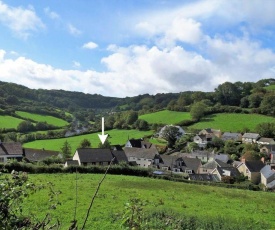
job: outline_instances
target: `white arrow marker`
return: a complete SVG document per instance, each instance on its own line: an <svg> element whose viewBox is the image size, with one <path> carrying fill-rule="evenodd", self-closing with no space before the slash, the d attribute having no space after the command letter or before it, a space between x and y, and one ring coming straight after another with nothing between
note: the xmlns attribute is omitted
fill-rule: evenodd
<svg viewBox="0 0 275 230"><path fill-rule="evenodd" d="M104 144L105 141L108 135L109 134L104 134L104 117L102 117L102 134L100 135L99 133L98 135L100 139L102 144Z"/></svg>

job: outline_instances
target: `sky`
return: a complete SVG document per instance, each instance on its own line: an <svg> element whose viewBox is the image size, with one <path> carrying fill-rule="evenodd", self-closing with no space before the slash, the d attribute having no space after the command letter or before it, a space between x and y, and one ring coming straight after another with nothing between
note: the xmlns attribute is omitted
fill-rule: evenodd
<svg viewBox="0 0 275 230"><path fill-rule="evenodd" d="M0 0L0 81L11 82L26 86L32 89L60 89L116 97L136 96L141 94L176 93L187 91L213 91L218 85L227 81L232 82L255 82L261 79L275 77L275 0L269 0L86 0L50 0L46 1L28 0L20 1Z"/></svg>

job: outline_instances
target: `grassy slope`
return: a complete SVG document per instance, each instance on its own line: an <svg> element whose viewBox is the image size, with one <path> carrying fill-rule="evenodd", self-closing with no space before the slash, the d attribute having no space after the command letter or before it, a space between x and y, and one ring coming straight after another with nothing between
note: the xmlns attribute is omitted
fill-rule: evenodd
<svg viewBox="0 0 275 230"><path fill-rule="evenodd" d="M100 140L98 136L101 132L97 133L83 135L65 138L57 139L43 140L39 140L27 143L23 145L24 147L29 148L43 149L42 148L49 150L54 150L59 151L63 145L66 139L67 140L71 146L72 148L73 153L79 145L82 140L84 139L88 139L91 143L94 148L98 147ZM150 131L149 131L127 130L112 130L104 132L109 134L108 140L112 145L119 144L123 145L127 142L128 138L141 138L147 135L150 135L154 132Z"/></svg>
<svg viewBox="0 0 275 230"><path fill-rule="evenodd" d="M174 111L165 110L157 112L154 113L146 114L139 116L139 120L140 119L146 120L149 124L155 123L168 124L175 124L181 121L186 120L190 120L191 118L190 113L186 112L180 112Z"/></svg>
<svg viewBox="0 0 275 230"><path fill-rule="evenodd" d="M14 128L16 129L19 124L24 120L20 119L10 116L4 116L0 115L0 128Z"/></svg>
<svg viewBox="0 0 275 230"><path fill-rule="evenodd" d="M117 218L117 221L111 222L112 217L122 213L124 208L124 204L131 198L139 198L143 200L148 200L149 204L145 208L145 210L164 210L168 213L172 211L196 216L201 218L218 217L225 217L232 220L233 222L240 221L244 219L263 220L270 223L274 229L275 225L274 213L275 203L271 202L275 197L275 193L255 192L251 191L231 189L208 186L196 185L140 177L107 175L107 176L100 189L89 217L87 225L87 229L120 229L121 218ZM62 229L68 229L69 222L73 219L74 214L76 187L75 174L50 174L48 175L29 175L30 180L45 184L48 180L55 184L55 190L59 190L62 192L57 199L62 203L52 212L55 217L57 216L62 221L63 225ZM83 174L77 174L77 218L79 226L81 226L85 217L87 209L100 179L103 175ZM48 212L48 190L42 190L29 197L25 207L25 212L30 212L40 219Z"/></svg>
<svg viewBox="0 0 275 230"><path fill-rule="evenodd" d="M56 125L54 126L62 127L68 125L68 122L62 119L51 116L45 115L34 114L26 112L20 111L16 111L16 114L27 119L31 119L38 122L47 122L49 124Z"/></svg>
<svg viewBox="0 0 275 230"><path fill-rule="evenodd" d="M244 128L248 128L251 130L249 131L254 131L257 124L265 122L275 122L275 118L274 118L267 116L255 114L235 114L231 113L227 114L226 113L222 114L216 114L210 115L206 117L200 122L189 127L192 128L199 129L210 128L219 129L223 132L228 131L234 132L243 130Z"/></svg>

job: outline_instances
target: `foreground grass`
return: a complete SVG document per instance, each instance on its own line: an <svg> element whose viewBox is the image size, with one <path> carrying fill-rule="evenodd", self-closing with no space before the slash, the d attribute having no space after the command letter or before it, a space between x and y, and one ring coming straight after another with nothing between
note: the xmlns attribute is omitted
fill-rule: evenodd
<svg viewBox="0 0 275 230"><path fill-rule="evenodd" d="M139 119L141 119L145 120L150 124L156 123L161 124L175 124L181 121L186 120L191 120L191 116L189 112L180 112L174 111L164 110L162 111L156 112L154 113L146 114L139 116Z"/></svg>
<svg viewBox="0 0 275 230"><path fill-rule="evenodd" d="M223 132L238 132L243 130L247 127L251 132L255 131L255 127L259 124L265 122L275 122L275 118L263 115L253 114L245 114L225 113L221 113L219 114L215 114L207 116L199 122L193 125L189 126L191 128L198 129L211 128L215 129L219 129Z"/></svg>
<svg viewBox="0 0 275 230"><path fill-rule="evenodd" d="M27 143L24 144L23 147L28 148L42 149L43 148L49 150L61 151L60 150L61 148L66 140L67 140L71 146L73 154L77 148L82 140L84 139L88 139L91 143L92 147L95 148L99 146L100 140L98 136L101 132L98 133L88 134L84 135L76 136L65 138L55 139L43 140L39 140ZM149 131L127 130L118 130L114 129L116 130L111 130L104 132L109 134L108 139L108 140L111 144L112 145L118 145L116 144L125 145L128 140L128 138L141 138L147 135L152 135L154 131Z"/></svg>
<svg viewBox="0 0 275 230"><path fill-rule="evenodd" d="M37 122L47 122L49 124L59 127L63 127L69 124L68 123L68 122L62 119L55 117L47 115L34 114L32 113L20 111L16 111L16 114L24 118L33 120Z"/></svg>
<svg viewBox="0 0 275 230"><path fill-rule="evenodd" d="M132 198L138 198L148 203L144 208L144 212L163 211L167 213L176 213L189 215L204 219L213 218L224 218L232 220L232 223L248 220L259 221L264 221L268 223L274 228L275 226L274 212L275 205L272 201L275 197L275 193L256 192L250 191L198 185L187 184L178 182L165 181L159 179L135 177L131 176L108 175L102 185L96 198L87 223L87 229L121 229L121 218L124 212L124 204ZM39 184L49 182L55 183L55 191L60 190L61 194L53 199L62 203L55 210L49 211L48 190L42 190L29 197L26 201L24 213L33 215L40 219L44 217L46 213L51 211L54 221L57 217L62 223L62 229L68 229L70 222L74 217L75 206L76 208L76 217L79 226L82 226L89 204L100 180L103 175L87 174L40 174L38 175L29 175L30 180Z"/></svg>
<svg viewBox="0 0 275 230"><path fill-rule="evenodd" d="M4 129L11 128L17 129L17 127L23 120L24 122L24 120L10 116L6 116L0 115L0 127L1 129L6 128Z"/></svg>

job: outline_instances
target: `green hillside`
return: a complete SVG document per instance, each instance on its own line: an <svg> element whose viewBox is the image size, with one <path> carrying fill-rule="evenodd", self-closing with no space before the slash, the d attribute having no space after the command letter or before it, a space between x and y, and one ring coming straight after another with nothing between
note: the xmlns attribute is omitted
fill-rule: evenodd
<svg viewBox="0 0 275 230"><path fill-rule="evenodd" d="M180 112L174 111L165 110L157 112L146 114L139 116L139 119L142 119L146 121L150 124L156 123L163 124L175 124L181 121L186 120L190 120L191 118L190 113L188 112Z"/></svg>
<svg viewBox="0 0 275 230"><path fill-rule="evenodd" d="M12 128L16 129L17 127L23 120L21 119L10 116L8 116L0 115L0 129L4 129L5 127L5 129Z"/></svg>
<svg viewBox="0 0 275 230"><path fill-rule="evenodd" d="M68 122L62 119L55 117L47 115L41 115L27 112L19 111L14 112L21 117L28 119L35 120L33 121L40 122L47 122L47 123L58 127L62 127L68 125Z"/></svg>
<svg viewBox="0 0 275 230"><path fill-rule="evenodd" d="M122 217L125 212L125 204L131 199L138 199L144 202L141 212L149 214L156 211L165 213L169 216L177 215L182 215L193 216L202 220L207 221L216 220L216 224L220 221L226 220L232 226L238 227L238 223L242 224L245 222L251 223L246 227L241 229L263 229L263 222L271 224L271 229L274 229L275 225L274 212L275 205L272 201L275 197L274 193L259 192L199 185L195 185L149 178L117 175L107 175L101 186L90 213L87 224L86 229L121 229ZM55 186L54 191L59 191L62 193L52 200L59 201L61 205L57 205L56 210L50 210L49 207L48 189L41 190L26 199L24 207L24 213L35 214L35 218L42 219L48 211L52 216L53 222L57 218L62 222L62 229L67 229L74 216L75 206L76 208L76 218L78 221L78 226L82 226L89 204L95 192L102 175L86 174L66 174L30 174L29 179L34 182L40 184L45 184L51 181ZM156 222L160 222L160 217L156 217ZM164 229L170 229L171 223ZM76 191L77 193L77 205L76 202ZM209 225L207 229L214 226ZM149 228L152 229L161 229L159 228ZM230 228L233 229L239 229L241 228ZM216 226L216 229L221 229Z"/></svg>
<svg viewBox="0 0 275 230"><path fill-rule="evenodd" d="M93 148L97 148L100 142L99 136L97 135L102 133L100 131L99 133L95 133L65 138L57 139L39 140L31 142L25 143L22 147L29 148L41 149L43 148L48 150L52 150L59 151L63 145L63 143L67 140L71 146L73 151L74 152L79 145L80 143L83 139L87 139L90 141ZM113 145L114 145L118 144L123 145L127 142L128 138L141 138L148 135L152 135L154 131L149 131L127 130L111 130L104 132L109 134L108 141Z"/></svg>
<svg viewBox="0 0 275 230"><path fill-rule="evenodd" d="M207 116L204 118L199 122L195 124L190 126L189 128L200 129L208 128L219 129L223 132L227 131L228 132L235 132L243 130L244 128L248 128L250 131L254 131L257 124L265 122L275 122L275 118L268 116L261 115L255 114L243 114L225 113L221 113L219 114L215 114Z"/></svg>

